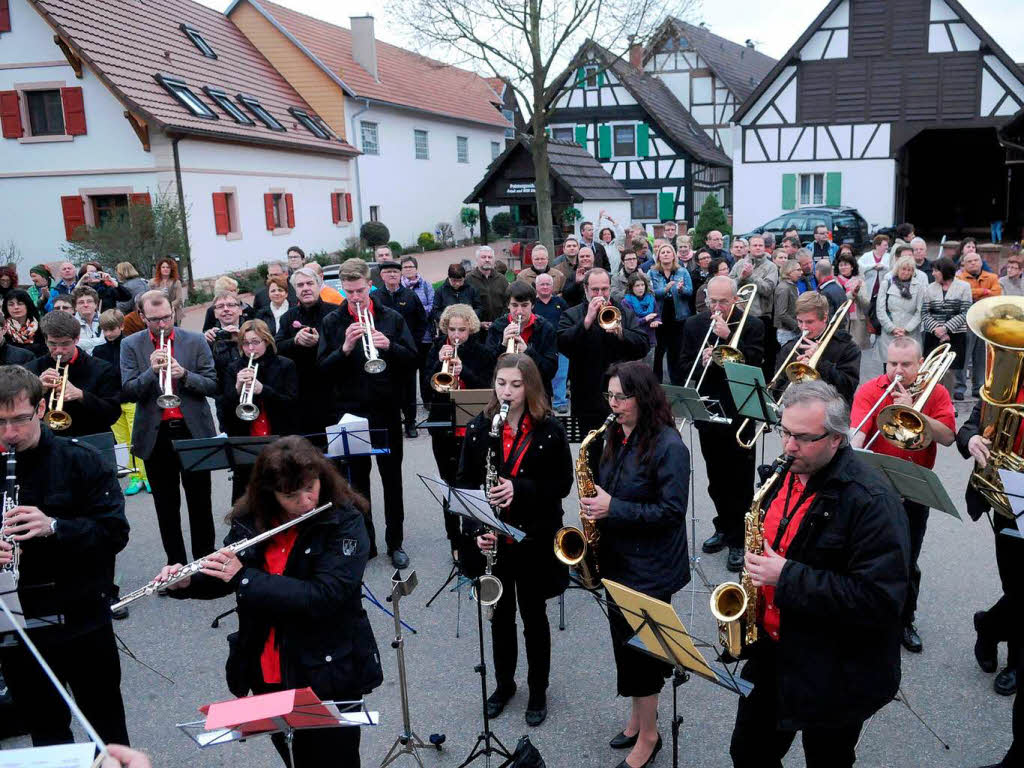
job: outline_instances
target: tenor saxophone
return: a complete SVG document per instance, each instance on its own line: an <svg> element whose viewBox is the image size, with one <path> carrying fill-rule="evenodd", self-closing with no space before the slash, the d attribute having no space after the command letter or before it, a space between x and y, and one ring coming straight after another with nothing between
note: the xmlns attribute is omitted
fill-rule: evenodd
<svg viewBox="0 0 1024 768"><path fill-rule="evenodd" d="M584 509L581 503L580 507L581 529L571 526L562 527L556 534L554 540L554 552L559 561L573 568L576 572L581 584L588 590L595 590L601 585L597 558L600 533L595 523L583 515ZM611 413L599 429L590 431L581 444L575 468L575 473L579 499L597 496L594 478L588 459L590 445L617 419L616 414Z"/></svg>

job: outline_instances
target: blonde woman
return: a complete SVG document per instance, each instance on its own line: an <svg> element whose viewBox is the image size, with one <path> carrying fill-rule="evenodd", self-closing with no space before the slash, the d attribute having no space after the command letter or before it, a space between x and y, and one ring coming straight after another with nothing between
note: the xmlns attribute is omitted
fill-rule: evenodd
<svg viewBox="0 0 1024 768"><path fill-rule="evenodd" d="M927 278L917 268L911 252L907 251L896 258L891 270L881 277L877 298L876 311L881 329L872 353L877 364L884 368L886 364L888 347L894 338L905 336L913 338L921 345L922 339L923 304L927 285ZM869 301L868 282L861 287L861 302Z"/></svg>

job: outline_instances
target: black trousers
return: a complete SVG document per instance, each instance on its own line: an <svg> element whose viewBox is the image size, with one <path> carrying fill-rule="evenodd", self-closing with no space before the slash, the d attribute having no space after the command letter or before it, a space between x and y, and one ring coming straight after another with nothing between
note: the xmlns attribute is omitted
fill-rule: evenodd
<svg viewBox="0 0 1024 768"><path fill-rule="evenodd" d="M419 342L417 345L419 356L417 363L417 369L414 373L414 381L412 395L412 401L414 406L413 415L413 419L415 419L415 414L416 392L415 388L417 381L419 386L419 399L424 402L428 399L430 390L430 383L429 378L426 374L427 370L427 359L432 346L432 342ZM410 423L407 419L406 424Z"/></svg>
<svg viewBox="0 0 1024 768"><path fill-rule="evenodd" d="M904 499L903 504L908 518L910 537L910 575L906 600L903 613L903 620L905 624L911 624L914 620L920 592L921 571L918 565L918 561L926 531L929 514L929 508L919 503Z"/></svg>
<svg viewBox="0 0 1024 768"><path fill-rule="evenodd" d="M778 729L777 716L776 653L773 646L763 646L772 641L764 640L759 648L758 658L748 661L741 676L755 684L749 696L738 698L738 709L730 747L730 754L735 768L782 768L782 759L788 752L796 736L796 731ZM847 768L856 762L855 747L864 722L833 728L807 728L801 732L807 768Z"/></svg>
<svg viewBox="0 0 1024 768"><path fill-rule="evenodd" d="M291 752L295 756L293 767L285 735L281 733L273 734L271 740L287 768L360 768L359 748L362 728L353 726L346 727L300 730L295 732ZM254 695L279 691L283 689L281 685L268 685L262 682L254 687ZM363 697L355 693L334 698L339 701L357 700Z"/></svg>
<svg viewBox="0 0 1024 768"><path fill-rule="evenodd" d="M192 435L183 420L161 422L153 452L146 462L147 473L153 495L160 533L168 564L189 562L184 545L180 514L181 500L181 486L184 486L191 536L192 560L199 559L214 551L215 536L211 496L211 480L209 471L182 473L177 455L172 446L172 440L189 439Z"/></svg>
<svg viewBox="0 0 1024 768"><path fill-rule="evenodd" d="M763 357L761 367L766 382L770 382L774 375L776 366L776 358L780 349L774 329L773 315L769 314L760 316L765 329ZM777 362L781 363L781 359Z"/></svg>
<svg viewBox="0 0 1024 768"><path fill-rule="evenodd" d="M655 329L656 343L654 353L653 369L658 382L663 381L663 360L667 356L669 382L673 385L681 385L678 379L682 375L679 371L679 360L681 355L683 338L682 323L672 321L661 325Z"/></svg>
<svg viewBox="0 0 1024 768"><path fill-rule="evenodd" d="M368 417L373 442L382 444L374 430L386 430L389 453L375 456L383 490L385 512L385 542L389 553L402 547L403 539L404 511L402 479L403 437L401 414L396 410L388 414ZM370 502L371 488L370 480L371 456L355 456L348 459L349 470L352 486ZM375 528L371 508L365 517L372 553L376 551Z"/></svg>
<svg viewBox="0 0 1024 768"><path fill-rule="evenodd" d="M34 633L32 639L58 678L71 692L77 705L105 742L129 745L123 702L120 689L121 667L112 627L107 625L71 639L62 638L47 628ZM70 711L31 653L20 643L16 646L2 650L3 674L19 712L27 726L36 747L74 742Z"/></svg>
<svg viewBox="0 0 1024 768"><path fill-rule="evenodd" d="M500 556L495 571L503 586L503 594L495 606L491 627L493 656L497 689L510 690L515 686L515 676L518 658L518 645L516 619L516 603L522 618L528 668L527 681L531 694L540 694L547 690L549 680L551 643L550 629L546 611L546 601L530 577L523 578L517 574L529 569L529 563L518 563L502 570ZM504 555L510 556L506 546Z"/></svg>
<svg viewBox="0 0 1024 768"><path fill-rule="evenodd" d="M735 438L736 425L730 425L702 423L698 425L701 449L708 475L708 492L715 506L716 514L713 520L715 531L725 534L728 547L742 547L744 535L744 516L749 509L753 496L755 452L738 447Z"/></svg>
<svg viewBox="0 0 1024 768"><path fill-rule="evenodd" d="M456 477L463 439L455 436L453 430L431 429L430 433L432 450L441 480L454 486ZM461 517L450 510L446 501L442 508L446 536L453 545L457 542L461 533Z"/></svg>
<svg viewBox="0 0 1024 768"><path fill-rule="evenodd" d="M616 691L619 696L628 697L644 697L659 694L666 680L672 673L672 668L668 663L655 658L627 644L635 633L628 621L606 591L609 627L616 671ZM648 596L671 604L671 594L650 594Z"/></svg>
<svg viewBox="0 0 1024 768"><path fill-rule="evenodd" d="M1024 570L1021 565L1024 554L1024 541L1018 538L1004 535L998 532L1015 524L1007 518L994 513L996 527L995 538L995 556L1003 594L992 607L987 610L980 622L980 629L984 634L1008 644L1008 665L1012 666L1021 656L1021 636L1024 623L1020 611L1020 606L1024 605Z"/></svg>

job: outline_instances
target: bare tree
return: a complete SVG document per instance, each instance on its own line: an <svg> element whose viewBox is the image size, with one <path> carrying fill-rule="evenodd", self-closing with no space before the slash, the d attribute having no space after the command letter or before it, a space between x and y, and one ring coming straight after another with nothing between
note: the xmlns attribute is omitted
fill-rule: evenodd
<svg viewBox="0 0 1024 768"><path fill-rule="evenodd" d="M553 232L547 136L544 131L560 97L568 90L566 79L570 71L566 66L583 43L590 39L620 56L628 50L628 39L643 43L667 16L686 17L694 11L701 0L390 0L388 9L392 17L424 53L508 80L525 112L532 137L531 148L535 177L540 242L553 246Z"/></svg>

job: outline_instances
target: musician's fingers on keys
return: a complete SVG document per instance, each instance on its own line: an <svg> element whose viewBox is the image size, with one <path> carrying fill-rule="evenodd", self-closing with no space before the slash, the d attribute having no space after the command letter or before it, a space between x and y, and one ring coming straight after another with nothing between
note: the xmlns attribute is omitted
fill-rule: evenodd
<svg viewBox="0 0 1024 768"><path fill-rule="evenodd" d="M13 560L13 545L4 541L0 541L0 566L7 564Z"/></svg>
<svg viewBox="0 0 1024 768"><path fill-rule="evenodd" d="M226 549L222 549L205 558L200 572L226 582L230 581L243 567L238 557L232 552Z"/></svg>
<svg viewBox="0 0 1024 768"><path fill-rule="evenodd" d="M176 564L164 566L153 581L162 582L166 582L182 568L182 564ZM167 589L172 590L182 589L189 586L191 580L190 577L174 583L167 586Z"/></svg>

